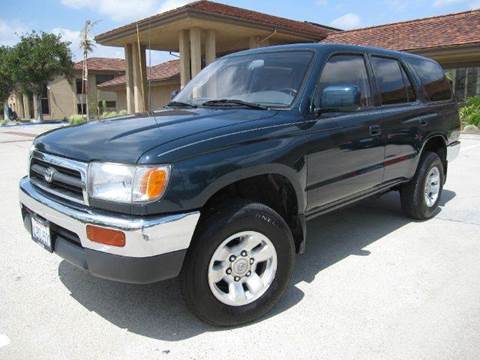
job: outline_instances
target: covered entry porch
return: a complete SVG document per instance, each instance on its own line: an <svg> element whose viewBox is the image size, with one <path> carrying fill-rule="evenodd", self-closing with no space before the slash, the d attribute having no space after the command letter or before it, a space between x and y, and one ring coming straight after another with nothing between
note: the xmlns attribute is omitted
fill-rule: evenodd
<svg viewBox="0 0 480 360"><path fill-rule="evenodd" d="M206 66L220 56L240 50L280 44L320 41L336 29L310 23L286 19L208 1L199 1L168 12L159 14L99 35L95 39L98 43L108 46L123 47L125 51L126 67L126 102L128 113L140 113L150 109L147 82L147 49L179 53L180 85L181 89Z"/></svg>

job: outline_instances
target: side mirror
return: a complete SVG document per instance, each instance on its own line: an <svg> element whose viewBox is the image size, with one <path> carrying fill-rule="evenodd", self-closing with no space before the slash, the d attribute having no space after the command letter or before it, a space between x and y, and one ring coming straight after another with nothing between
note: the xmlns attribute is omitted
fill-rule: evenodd
<svg viewBox="0 0 480 360"><path fill-rule="evenodd" d="M170 95L170 100L172 100L179 94L180 90L176 89L177 90L173 90Z"/></svg>
<svg viewBox="0 0 480 360"><path fill-rule="evenodd" d="M315 105L315 112L345 112L357 110L361 105L361 94L358 87L354 85L337 85L333 86L329 86L325 88L318 94L318 98Z"/></svg>

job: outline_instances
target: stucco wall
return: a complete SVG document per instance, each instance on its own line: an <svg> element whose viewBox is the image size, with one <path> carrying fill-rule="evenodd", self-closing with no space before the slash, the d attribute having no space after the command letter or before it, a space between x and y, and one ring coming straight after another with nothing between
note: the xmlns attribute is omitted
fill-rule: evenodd
<svg viewBox="0 0 480 360"><path fill-rule="evenodd" d="M151 95L152 103L151 110L157 110L161 108L168 103L171 99L171 93L176 90L180 89L180 83L174 82L160 85L156 84L151 86ZM122 90L117 92L117 110L127 110L126 94L126 90Z"/></svg>
<svg viewBox="0 0 480 360"><path fill-rule="evenodd" d="M176 90L180 89L180 83L172 83L164 85L152 87L152 95L151 93L152 105L150 109L155 110L159 109L169 103L171 99L171 93Z"/></svg>
<svg viewBox="0 0 480 360"><path fill-rule="evenodd" d="M57 77L56 79L49 83L49 92L48 90L49 98L50 114L49 118L54 119L62 119L76 113L77 112L76 105L76 99L74 91L74 83L71 84L66 78L62 77Z"/></svg>

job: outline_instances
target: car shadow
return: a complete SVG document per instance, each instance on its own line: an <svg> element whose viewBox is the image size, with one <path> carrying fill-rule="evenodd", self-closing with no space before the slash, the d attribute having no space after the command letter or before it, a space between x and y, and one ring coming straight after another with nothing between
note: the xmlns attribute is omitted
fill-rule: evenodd
<svg viewBox="0 0 480 360"><path fill-rule="evenodd" d="M129 285L96 278L62 260L59 266L58 273L62 282L71 293L72 297L87 309L96 313L116 326L134 333L167 341L178 341L196 336L205 332L223 330L205 324L194 317L185 306L180 291L180 282L176 279L149 285ZM322 270L350 256L368 256L370 252L365 247L412 221L403 216L401 211L398 193L392 192L379 198L366 200L354 206L325 215L309 222L308 226L307 249L305 254L297 258L292 284L267 318L275 316L293 307L303 299L304 293L295 285L303 281L312 282ZM444 190L439 210L455 197L455 192Z"/></svg>

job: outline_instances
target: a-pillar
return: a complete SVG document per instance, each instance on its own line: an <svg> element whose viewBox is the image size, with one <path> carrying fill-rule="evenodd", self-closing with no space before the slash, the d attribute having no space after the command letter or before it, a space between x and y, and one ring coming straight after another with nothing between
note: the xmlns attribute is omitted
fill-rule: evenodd
<svg viewBox="0 0 480 360"><path fill-rule="evenodd" d="M133 72L134 74L133 67L133 61L132 46L131 44L127 44L124 49L125 51L126 73L126 96L127 110L128 114L132 114L135 112L134 99L134 91Z"/></svg>

